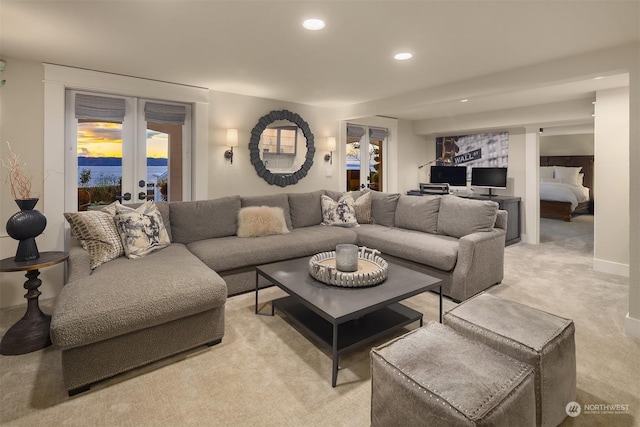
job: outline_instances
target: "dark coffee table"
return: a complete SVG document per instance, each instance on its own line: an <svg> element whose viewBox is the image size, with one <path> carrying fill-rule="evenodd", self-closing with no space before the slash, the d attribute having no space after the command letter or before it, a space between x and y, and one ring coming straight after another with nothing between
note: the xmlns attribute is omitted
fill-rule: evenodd
<svg viewBox="0 0 640 427"><path fill-rule="evenodd" d="M356 347L373 341L391 332L417 321L422 325L422 314L398 302L428 290L439 290L439 319L442 323L442 291L440 279L389 262L388 278L382 283L373 287L347 288L327 285L312 278L308 270L308 257L256 266L256 289L255 314L274 316L276 309L283 313L295 325L316 338L318 342L331 348L333 361L332 386L336 387L339 355ZM260 275L286 292L288 296L272 301L271 314L259 312L258 289Z"/></svg>

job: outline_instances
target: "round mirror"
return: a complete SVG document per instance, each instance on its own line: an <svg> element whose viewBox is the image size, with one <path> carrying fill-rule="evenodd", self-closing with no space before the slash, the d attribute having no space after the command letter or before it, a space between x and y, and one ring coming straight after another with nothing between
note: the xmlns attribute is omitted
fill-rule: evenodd
<svg viewBox="0 0 640 427"><path fill-rule="evenodd" d="M261 117L251 133L251 138L249 143L250 159L259 176L266 180L271 185L285 186L295 184L306 175L313 163L313 157L315 152L314 141L314 136L311 132L309 126L299 115L286 110L277 110Z"/></svg>

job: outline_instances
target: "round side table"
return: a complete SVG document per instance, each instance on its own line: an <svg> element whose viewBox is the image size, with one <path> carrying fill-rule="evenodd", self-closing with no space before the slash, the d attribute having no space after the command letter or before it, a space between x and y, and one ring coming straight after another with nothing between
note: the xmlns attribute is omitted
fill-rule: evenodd
<svg viewBox="0 0 640 427"><path fill-rule="evenodd" d="M23 287L28 290L24 297L27 299L27 309L25 315L6 332L0 343L0 355L19 355L35 351L51 345L49 332L51 316L42 312L39 306L38 298L42 294L38 289L42 282L38 277L42 268L55 265L66 261L69 255L65 252L51 251L49 252L41 252L38 259L20 262L15 262L13 257L0 260L0 272L8 272L25 271L27 280Z"/></svg>

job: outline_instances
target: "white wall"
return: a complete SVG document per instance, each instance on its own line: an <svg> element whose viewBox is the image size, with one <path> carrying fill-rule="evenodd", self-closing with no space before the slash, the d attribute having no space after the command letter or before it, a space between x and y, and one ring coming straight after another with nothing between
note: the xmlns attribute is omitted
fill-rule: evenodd
<svg viewBox="0 0 640 427"><path fill-rule="evenodd" d="M597 172L597 178L594 184L596 196L594 218L594 270L629 276L629 164L628 160L629 146L629 88L621 88L605 91L599 91L596 95L595 142L595 160L594 167Z"/></svg>
<svg viewBox="0 0 640 427"><path fill-rule="evenodd" d="M594 134L592 133L583 134L563 135L544 136L544 132L540 139L540 156L564 156L587 155L594 155Z"/></svg>
<svg viewBox="0 0 640 427"><path fill-rule="evenodd" d="M405 194L409 190L419 188L419 182L428 182L428 167L418 169L419 166L432 160L435 155L435 139L428 140L428 137L420 135L415 135L412 121L399 120L399 139L402 143L398 146L398 165L402 165L398 173L398 192Z"/></svg>
<svg viewBox="0 0 640 427"><path fill-rule="evenodd" d="M44 211L43 191L45 175L54 175L55 171L44 171L43 137L44 130L43 114L44 108L43 104L44 90L42 83L43 69L40 63L20 60L5 56L6 68L2 75L6 82L5 86L0 89L0 154L4 160L7 153L6 141L10 142L13 151L19 154L21 159L26 165L25 169L32 177L32 192L41 198L35 209ZM18 243L6 234L5 225L10 216L17 212L18 208L13 201L9 185L5 182L6 170L2 169L0 184L0 259L15 256ZM18 304L25 304L23 285L26 279L21 271L11 273L0 273L0 307ZM62 264L41 270L40 279L44 282L40 289L43 298L55 296L62 285L63 269ZM44 234L36 239L39 251L56 250L49 242L50 232L46 228Z"/></svg>

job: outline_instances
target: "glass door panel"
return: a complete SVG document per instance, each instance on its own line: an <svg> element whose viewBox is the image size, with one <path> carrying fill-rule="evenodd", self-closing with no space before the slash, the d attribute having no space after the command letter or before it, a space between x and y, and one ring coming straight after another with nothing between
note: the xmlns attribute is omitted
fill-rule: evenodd
<svg viewBox="0 0 640 427"><path fill-rule="evenodd" d="M369 141L369 188L378 191L382 191L383 177L383 140L372 140Z"/></svg>
<svg viewBox="0 0 640 427"><path fill-rule="evenodd" d="M141 167L145 167L145 172L138 174L146 177L147 188L146 193L147 200L162 201L181 201L183 184L182 155L182 125L147 122L146 150Z"/></svg>
<svg viewBox="0 0 640 427"><path fill-rule="evenodd" d="M361 175L360 142L360 138L354 138L352 137L347 139L346 150L346 191L356 191L361 189Z"/></svg>
<svg viewBox="0 0 640 427"><path fill-rule="evenodd" d="M118 123L84 120L79 120L77 127L78 191L78 211L85 211L92 205L96 206L109 204L119 199L122 189L122 158L123 152L122 123Z"/></svg>

